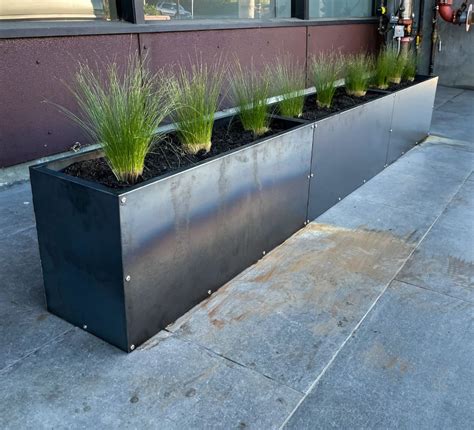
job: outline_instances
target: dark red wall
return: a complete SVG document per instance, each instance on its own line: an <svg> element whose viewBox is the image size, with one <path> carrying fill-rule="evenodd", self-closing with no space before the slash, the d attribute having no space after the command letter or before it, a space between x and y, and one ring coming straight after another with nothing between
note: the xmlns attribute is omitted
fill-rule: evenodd
<svg viewBox="0 0 474 430"><path fill-rule="evenodd" d="M236 55L244 65L253 61L258 68L276 56L288 53L305 64L307 54L311 55L323 50L339 48L344 52L355 52L363 49L374 50L377 44L376 26L370 24L353 24L349 25L314 26L197 31L169 33L154 33L135 35L113 35L18 39L0 40L0 98L0 168L68 150L77 142L87 143L81 132L60 113L54 105L43 102L47 100L74 109L74 104L69 93L61 81L69 82L79 60L101 63L110 59L123 64L130 50L137 50L140 44L142 54L147 52L152 68L169 65L201 55L208 61L221 54L231 60Z"/></svg>

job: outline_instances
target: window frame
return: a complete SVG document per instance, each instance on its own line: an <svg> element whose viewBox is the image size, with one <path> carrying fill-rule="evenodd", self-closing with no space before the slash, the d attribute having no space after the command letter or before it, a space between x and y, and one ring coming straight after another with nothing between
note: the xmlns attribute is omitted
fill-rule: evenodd
<svg viewBox="0 0 474 430"><path fill-rule="evenodd" d="M91 35L153 33L168 32L215 30L255 28L291 27L336 25L376 23L378 19L375 16L374 9L371 17L357 18L345 17L331 18L309 18L309 0L291 0L291 18L253 19L230 19L226 20L208 19L199 20L145 21L144 6L144 0L116 0L116 5L119 21L0 21L0 39L42 37Z"/></svg>

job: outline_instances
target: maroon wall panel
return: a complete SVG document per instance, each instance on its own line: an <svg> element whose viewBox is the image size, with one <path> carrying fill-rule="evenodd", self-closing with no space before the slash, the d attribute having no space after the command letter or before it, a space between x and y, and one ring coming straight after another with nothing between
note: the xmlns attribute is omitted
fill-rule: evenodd
<svg viewBox="0 0 474 430"><path fill-rule="evenodd" d="M109 35L105 36L93 36L29 39L20 39L0 40L0 168L67 150L78 141L85 144L85 139L81 132L62 115L55 106L44 102L45 99L70 108L74 106L71 96L61 81L71 82L71 77L77 66L77 60L87 60L91 62L101 62L108 58L114 58L119 64L124 62L127 57L127 49L138 49L138 39L136 35Z"/></svg>
<svg viewBox="0 0 474 430"><path fill-rule="evenodd" d="M173 33L158 33L140 34L140 40L143 52L147 52L152 66L157 67L176 64L180 62L185 62L202 54L203 61L211 61L215 58L221 56L230 60L237 56L243 65L248 65L253 61L257 68L272 60L275 56L288 53L297 59L304 63L306 54L306 27L280 27L273 28L217 30Z"/></svg>
<svg viewBox="0 0 474 430"><path fill-rule="evenodd" d="M308 28L308 56L332 50L340 50L342 54L351 53L355 53L361 51L375 52L379 43L379 37L376 24L352 24L348 25L314 26Z"/></svg>

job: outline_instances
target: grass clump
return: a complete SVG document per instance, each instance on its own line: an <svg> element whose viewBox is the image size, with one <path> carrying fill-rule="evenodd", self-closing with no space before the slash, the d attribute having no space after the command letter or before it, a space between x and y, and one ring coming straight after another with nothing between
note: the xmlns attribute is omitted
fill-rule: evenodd
<svg viewBox="0 0 474 430"><path fill-rule="evenodd" d="M161 70L153 75L137 55L131 55L125 68L120 70L116 63L111 63L101 72L97 73L86 63L80 63L72 86L68 86L78 105L80 113L77 115L59 105L60 110L82 128L92 141L101 144L107 162L118 181L130 184L135 184L143 172L145 160L152 144L163 136L156 134L156 129L171 110L171 104L168 95L166 74Z"/></svg>
<svg viewBox="0 0 474 430"><path fill-rule="evenodd" d="M219 105L219 99L225 72L220 61L209 67L201 61L188 70L181 66L175 76L171 78L170 93L174 103L174 108L172 116L176 124L176 133L186 153L195 154L203 149L207 153L211 148L211 140L215 114Z"/></svg>
<svg viewBox="0 0 474 430"><path fill-rule="evenodd" d="M373 60L366 54L362 53L350 56L345 61L345 82L346 94L357 97L361 97L365 95L369 86L371 75L371 71L373 67Z"/></svg>
<svg viewBox="0 0 474 430"><path fill-rule="evenodd" d="M337 80L341 77L342 65L342 61L339 54L331 53L322 53L315 57L312 58L310 68L311 80L316 89L317 106L324 108L330 108L336 89Z"/></svg>
<svg viewBox="0 0 474 430"><path fill-rule="evenodd" d="M243 127L247 131L252 131L255 137L265 134L269 129L270 121L269 112L270 108L266 101L270 96L271 89L270 84L270 78L267 70L263 72L256 72L252 64L250 69L244 70L239 62L233 67L232 74L231 88L233 101L239 112L239 117Z"/></svg>
<svg viewBox="0 0 474 430"><path fill-rule="evenodd" d="M277 92L281 99L278 103L279 113L284 116L293 117L301 117L303 113L304 102L305 98L305 85L306 77L304 68L297 62L292 61L288 56L279 60L268 69L268 74L272 83L276 87Z"/></svg>
<svg viewBox="0 0 474 430"><path fill-rule="evenodd" d="M389 53L386 49L382 49L379 53L375 62L374 72L373 77L373 84L379 89L385 90L390 86L388 81L390 69L390 62Z"/></svg>
<svg viewBox="0 0 474 430"><path fill-rule="evenodd" d="M402 75L402 79L411 82L415 81L414 80L416 75L417 65L417 59L415 54L414 51L409 51L405 56L405 62L403 71Z"/></svg>
<svg viewBox="0 0 474 430"><path fill-rule="evenodd" d="M387 53L389 65L389 70L388 81L396 84L400 84L404 70L406 62L406 56L399 54L396 49L392 48L391 49L387 49Z"/></svg>

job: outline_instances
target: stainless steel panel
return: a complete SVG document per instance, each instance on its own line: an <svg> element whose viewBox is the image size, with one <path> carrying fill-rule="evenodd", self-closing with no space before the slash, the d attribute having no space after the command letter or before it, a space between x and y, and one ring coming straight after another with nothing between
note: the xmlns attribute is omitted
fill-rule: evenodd
<svg viewBox="0 0 474 430"><path fill-rule="evenodd" d="M312 174L308 207L309 219L313 220L379 172L384 168L389 140L389 134L394 95L388 95L339 114L318 121L314 136L312 164Z"/></svg>
<svg viewBox="0 0 474 430"><path fill-rule="evenodd" d="M395 97L389 149L387 155L387 164L391 164L428 135L430 128L438 77L434 77L415 85L394 93Z"/></svg>
<svg viewBox="0 0 474 430"><path fill-rule="evenodd" d="M213 292L302 227L306 218L313 131L310 124L236 151L121 195L126 201L120 208L124 276L131 276L125 287L129 341L136 345L142 342L208 296L208 291Z"/></svg>

